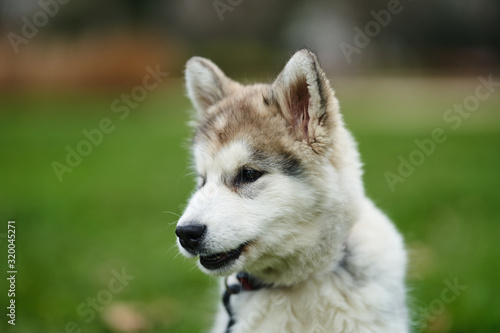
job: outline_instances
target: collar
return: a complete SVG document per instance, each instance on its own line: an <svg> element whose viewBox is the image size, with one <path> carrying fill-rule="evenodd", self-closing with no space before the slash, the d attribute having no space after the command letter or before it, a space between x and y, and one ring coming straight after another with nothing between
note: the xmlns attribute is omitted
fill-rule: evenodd
<svg viewBox="0 0 500 333"><path fill-rule="evenodd" d="M238 283L228 284L228 277L226 277L225 282L226 289L223 295L223 303L227 312L229 316L229 320L227 328L225 333L229 333L231 328L235 322L230 303L230 299L231 295L239 294L243 291L255 291L264 288L268 288L272 285L262 283L248 273L246 272L238 272L236 276Z"/></svg>
<svg viewBox="0 0 500 333"><path fill-rule="evenodd" d="M270 285L265 284L261 282L256 278L252 276L246 272L239 272L235 275L239 283L230 285L229 286L227 282L228 278L226 278L226 289L232 293L238 293L242 290L245 291L249 291L258 290L264 287L269 287Z"/></svg>

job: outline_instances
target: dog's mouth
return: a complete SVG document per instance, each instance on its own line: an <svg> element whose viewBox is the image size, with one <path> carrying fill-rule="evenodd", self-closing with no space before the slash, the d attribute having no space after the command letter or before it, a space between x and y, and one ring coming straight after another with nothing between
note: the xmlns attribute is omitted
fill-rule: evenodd
<svg viewBox="0 0 500 333"><path fill-rule="evenodd" d="M238 259L243 251L243 250L247 243L244 243L237 248L233 250L227 252L223 252L212 255L206 256L200 256L200 263L204 268L212 270L221 268L230 264Z"/></svg>

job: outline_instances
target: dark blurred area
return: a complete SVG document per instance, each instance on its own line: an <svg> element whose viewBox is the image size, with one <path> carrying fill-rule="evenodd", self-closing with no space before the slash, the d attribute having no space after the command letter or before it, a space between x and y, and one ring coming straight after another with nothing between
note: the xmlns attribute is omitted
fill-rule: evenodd
<svg viewBox="0 0 500 333"><path fill-rule="evenodd" d="M133 84L141 80L146 65L159 62L163 69L176 76L181 74L186 59L193 55L202 55L222 64L229 74L242 77L274 74L292 52L304 46L316 51L329 74L409 74L420 75L435 74L472 75L483 72L498 73L500 58L500 2L494 0L396 1L378 0L374 1L360 0L355 1L255 0L210 1L198 0L174 1L140 0L79 1L61 0L1 0L0 5L1 15L0 70L0 86L2 90L44 88L90 88ZM398 3L397 12L385 17L381 12ZM358 36L359 31L373 35ZM354 53L347 44L357 49ZM346 57L346 48L352 52Z"/></svg>

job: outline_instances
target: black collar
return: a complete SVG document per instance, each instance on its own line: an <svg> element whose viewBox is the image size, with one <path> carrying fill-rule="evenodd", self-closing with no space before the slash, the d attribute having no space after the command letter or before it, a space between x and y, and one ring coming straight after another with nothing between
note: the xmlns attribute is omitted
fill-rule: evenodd
<svg viewBox="0 0 500 333"><path fill-rule="evenodd" d="M265 284L257 280L256 278L245 272L238 272L236 276L239 283L232 284L228 284L228 278L226 278L225 283L226 289L223 295L223 303L227 312L229 316L229 320L227 328L225 333L230 333L231 327L234 325L235 321L231 308L230 301L230 296L234 294L238 294L243 291L253 291L258 290L262 288L267 288L272 285Z"/></svg>

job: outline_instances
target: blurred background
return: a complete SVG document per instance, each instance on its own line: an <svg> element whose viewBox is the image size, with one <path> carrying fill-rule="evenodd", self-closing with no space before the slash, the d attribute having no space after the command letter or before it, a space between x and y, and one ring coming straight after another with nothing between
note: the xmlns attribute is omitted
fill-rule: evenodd
<svg viewBox="0 0 500 333"><path fill-rule="evenodd" d="M364 163L367 192L394 221L404 235L410 255L408 282L414 332L500 332L499 267L500 107L500 2L493 0L396 1L214 0L161 1L157 0L82 0L0 0L0 251L1 332L206 332L219 299L215 291L217 281L199 272L194 262L176 254L174 227L194 184L189 168L188 139L191 133L186 124L191 106L185 95L182 76L184 64L193 54L210 58L232 77L246 83L257 81L271 82L294 51L305 46L315 50L339 97L346 122L358 140ZM16 220L16 326L7 324L7 220ZM438 143L432 136L435 131L444 133Z"/></svg>

